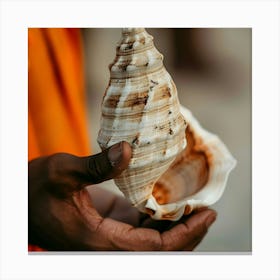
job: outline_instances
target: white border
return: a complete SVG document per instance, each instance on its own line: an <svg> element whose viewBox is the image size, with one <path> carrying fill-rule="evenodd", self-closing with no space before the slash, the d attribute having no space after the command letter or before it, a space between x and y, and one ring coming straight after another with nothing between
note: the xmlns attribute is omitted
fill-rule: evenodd
<svg viewBox="0 0 280 280"><path fill-rule="evenodd" d="M279 279L279 235L279 91L279 1L140 1L114 2L106 1L1 1L1 158L1 261L0 273L1 279L149 279ZM253 255L92 255L27 255L27 162L27 30L29 26L103 27L140 26L153 27L253 27Z"/></svg>

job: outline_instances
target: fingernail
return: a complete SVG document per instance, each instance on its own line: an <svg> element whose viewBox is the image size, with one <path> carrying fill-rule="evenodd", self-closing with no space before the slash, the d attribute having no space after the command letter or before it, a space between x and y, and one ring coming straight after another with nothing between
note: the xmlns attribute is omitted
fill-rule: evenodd
<svg viewBox="0 0 280 280"><path fill-rule="evenodd" d="M109 149L108 154L108 158L110 162L113 167L119 164L122 158L123 147L122 146L122 142L121 142L114 145Z"/></svg>
<svg viewBox="0 0 280 280"><path fill-rule="evenodd" d="M216 219L217 215L216 213L209 215L205 223L206 223L207 228L208 228L213 224Z"/></svg>

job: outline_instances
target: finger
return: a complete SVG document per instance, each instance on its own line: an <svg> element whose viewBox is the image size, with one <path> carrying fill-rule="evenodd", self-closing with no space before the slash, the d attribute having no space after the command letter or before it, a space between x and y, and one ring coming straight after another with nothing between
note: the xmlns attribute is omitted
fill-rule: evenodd
<svg viewBox="0 0 280 280"><path fill-rule="evenodd" d="M107 218L105 218L101 223L98 228L98 232L100 236L102 236L103 241L98 243L108 246L105 248L101 248L101 250L114 250L137 251L156 251L160 250L162 244L161 239L160 233L156 230L143 228L134 228L133 226ZM99 245L96 243L95 247Z"/></svg>
<svg viewBox="0 0 280 280"><path fill-rule="evenodd" d="M177 225L162 234L162 238L163 242L162 249L167 251L172 250L184 250L191 251L200 243L207 232L209 227L215 220L217 215L215 211L210 209L205 209L207 210L202 210L192 215L183 223Z"/></svg>
<svg viewBox="0 0 280 280"><path fill-rule="evenodd" d="M96 250L116 250L139 251L150 251L159 250L161 246L161 240L159 232L151 229L147 229L135 228L131 225L108 218L103 219L96 210L97 209L91 207L91 199L86 189L85 189L73 195L73 201L82 214L85 220L87 225L91 227L91 234L85 233L82 238L85 244L90 248Z"/></svg>
<svg viewBox="0 0 280 280"><path fill-rule="evenodd" d="M95 225L94 235L87 243L97 250L115 250L138 251L154 251L165 250L163 251L172 250L192 250L201 240L207 231L207 227L209 226L209 220L213 220L212 215L216 216L215 212L211 210L206 210L205 212L201 212L188 219L185 224L181 224L176 226L170 230L165 232L161 235L157 230L146 228L134 228L133 226L107 218L101 220L97 228Z"/></svg>
<svg viewBox="0 0 280 280"><path fill-rule="evenodd" d="M85 169L84 171L88 176L89 182L96 184L113 178L119 175L128 165L131 158L132 153L130 145L126 142L122 141L122 142L116 144L96 155L87 157L81 158L81 165L83 165Z"/></svg>

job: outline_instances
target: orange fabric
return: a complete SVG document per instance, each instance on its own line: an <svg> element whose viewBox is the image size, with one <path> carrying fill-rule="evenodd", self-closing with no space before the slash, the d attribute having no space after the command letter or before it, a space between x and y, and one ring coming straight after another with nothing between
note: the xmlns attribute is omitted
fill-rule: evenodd
<svg viewBox="0 0 280 280"><path fill-rule="evenodd" d="M89 137L87 129L85 106L85 95L83 65L81 34L79 29L69 29L53 28L47 29L29 28L28 31L28 160L58 152L65 152L80 156L84 156L89 155L90 151ZM28 251L43 251L43 249L33 245L29 244Z"/></svg>
<svg viewBox="0 0 280 280"><path fill-rule="evenodd" d="M28 244L28 249L29 253L31 251L48 251L46 250L41 248L35 245Z"/></svg>
<svg viewBox="0 0 280 280"><path fill-rule="evenodd" d="M58 152L66 152L81 156L89 155L90 151L89 136L87 130L85 106L85 95L83 65L82 48L80 30L78 29L45 28L41 29L35 28L29 28L28 33L28 138L28 159L30 160L36 157L50 154Z"/></svg>

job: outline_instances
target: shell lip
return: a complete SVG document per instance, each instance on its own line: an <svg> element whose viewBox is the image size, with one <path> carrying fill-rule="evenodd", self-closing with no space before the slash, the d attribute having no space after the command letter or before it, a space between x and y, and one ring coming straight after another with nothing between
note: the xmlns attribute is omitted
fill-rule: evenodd
<svg viewBox="0 0 280 280"><path fill-rule="evenodd" d="M183 215L187 215L191 213L193 209L211 205L215 203L219 200L222 195L226 185L230 173L235 167L237 163L236 159L230 155L223 159L224 165L224 169L217 173L215 165L211 165L209 171L209 178L205 185L204 185L202 189L192 195L183 198L175 202L168 203L164 204L159 204L153 195L150 196L147 201L145 207L152 210L153 212L151 216L154 219L159 220L163 220L163 219L175 221L179 220ZM221 187L214 189L213 186L213 177L220 177L221 183L220 181ZM211 196L207 192L211 189Z"/></svg>
<svg viewBox="0 0 280 280"><path fill-rule="evenodd" d="M178 205L177 203L159 204L157 202L153 195L151 195L148 200L147 200L145 205L145 209L148 209L148 213L152 212L151 217L152 218L156 220L165 220L178 221L184 214L186 205Z"/></svg>

